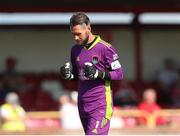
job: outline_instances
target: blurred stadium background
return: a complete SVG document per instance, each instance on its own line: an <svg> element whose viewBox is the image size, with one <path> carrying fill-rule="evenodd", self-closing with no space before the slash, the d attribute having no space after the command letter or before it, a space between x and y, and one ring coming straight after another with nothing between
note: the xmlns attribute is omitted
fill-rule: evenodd
<svg viewBox="0 0 180 136"><path fill-rule="evenodd" d="M61 105L60 97L77 90L77 84L73 81L66 81L60 78L59 73L59 67L67 61L68 61L71 47L74 42L68 26L70 16L77 11L83 11L87 13L91 19L93 32L113 44L116 48L125 73L125 85L115 80L112 84L115 107L115 111L113 117L113 121L110 134L180 134L180 109L180 81L179 83L180 70L180 0L116 0L112 1L106 0L93 0L89 1L77 0L10 0L0 0L0 71L1 75L0 82L0 101L2 106L5 102L5 97L7 93L12 91L17 93L19 97L21 105L26 110L26 116L24 120L26 127L26 131L19 131L10 132L1 130L0 134L58 134L62 135L67 134L83 134L82 128L75 129L64 129L62 121L64 117L60 109ZM142 100L143 91L147 88L154 88L157 94L157 102L163 109L146 116L147 122L143 124L138 123L138 118L147 113L138 110L138 105ZM178 74L178 77L167 90L168 92L162 95L163 91L162 85L158 82L158 72L164 68L164 63L166 59L173 61L174 67L173 72ZM122 104L116 98L117 92L127 85L134 90L136 98L135 102ZM162 125L156 124L156 119L159 115L169 121ZM16 67L12 73L8 73L7 69L7 65Z"/></svg>

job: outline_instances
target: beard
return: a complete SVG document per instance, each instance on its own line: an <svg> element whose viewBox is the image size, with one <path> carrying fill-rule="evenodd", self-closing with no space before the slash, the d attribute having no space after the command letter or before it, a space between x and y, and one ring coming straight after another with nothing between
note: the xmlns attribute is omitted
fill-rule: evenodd
<svg viewBox="0 0 180 136"><path fill-rule="evenodd" d="M77 40L76 41L77 44L83 46L84 46L88 43L89 39L89 35L86 31L85 38Z"/></svg>
<svg viewBox="0 0 180 136"><path fill-rule="evenodd" d="M89 39L89 35L87 35L87 36L83 41L82 45L84 46L88 43Z"/></svg>

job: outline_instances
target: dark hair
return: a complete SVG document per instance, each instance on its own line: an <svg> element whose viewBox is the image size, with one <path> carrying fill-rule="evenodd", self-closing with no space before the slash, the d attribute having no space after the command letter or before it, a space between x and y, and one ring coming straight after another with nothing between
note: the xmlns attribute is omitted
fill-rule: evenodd
<svg viewBox="0 0 180 136"><path fill-rule="evenodd" d="M80 25L83 24L90 25L90 19L89 18L85 13L81 12L76 12L78 13L73 14L71 18L70 19L70 26Z"/></svg>

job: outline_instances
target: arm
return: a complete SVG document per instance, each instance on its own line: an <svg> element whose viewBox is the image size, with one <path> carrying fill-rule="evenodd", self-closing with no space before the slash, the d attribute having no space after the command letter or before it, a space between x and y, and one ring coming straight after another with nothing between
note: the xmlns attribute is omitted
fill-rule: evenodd
<svg viewBox="0 0 180 136"><path fill-rule="evenodd" d="M106 54L104 54L105 62L105 71L101 71L97 69L96 68L92 63L88 62L85 63L85 70L84 68L85 76L88 77L90 79L97 79L114 80L119 80L123 79L123 72L121 66L121 65L118 60L118 57L113 47L109 46L111 47L106 47L104 51L102 51Z"/></svg>
<svg viewBox="0 0 180 136"><path fill-rule="evenodd" d="M115 49L111 46L107 46L109 47L106 47L105 52L106 70L107 69L106 71L106 75L108 75L111 81L112 80L122 80L123 78L123 71L120 63L118 59L118 56Z"/></svg>
<svg viewBox="0 0 180 136"><path fill-rule="evenodd" d="M73 76L74 74L74 78L72 79L76 79L74 80L78 79L78 71L76 63L75 59L76 60L75 54L74 56L73 51L73 47L71 50L71 58L72 70L71 69Z"/></svg>

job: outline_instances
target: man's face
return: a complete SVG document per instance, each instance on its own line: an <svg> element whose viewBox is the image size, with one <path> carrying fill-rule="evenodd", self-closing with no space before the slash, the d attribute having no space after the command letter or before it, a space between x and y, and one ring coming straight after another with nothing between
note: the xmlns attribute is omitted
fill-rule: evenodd
<svg viewBox="0 0 180 136"><path fill-rule="evenodd" d="M149 104L156 103L156 95L154 91L148 91L147 93L146 91L145 98L146 100Z"/></svg>
<svg viewBox="0 0 180 136"><path fill-rule="evenodd" d="M89 36L90 30L90 26L89 26L85 24L81 24L83 25L79 25L71 26L70 28L72 35L73 33L74 39L75 40L77 44L82 45L83 45L85 41L86 41L88 36Z"/></svg>

